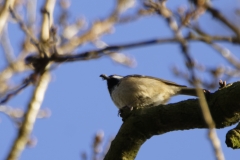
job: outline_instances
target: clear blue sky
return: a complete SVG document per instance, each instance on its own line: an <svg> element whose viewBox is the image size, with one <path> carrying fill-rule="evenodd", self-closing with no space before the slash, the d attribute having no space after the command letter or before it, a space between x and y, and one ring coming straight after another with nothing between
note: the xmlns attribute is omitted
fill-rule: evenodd
<svg viewBox="0 0 240 160"><path fill-rule="evenodd" d="M50 108L52 115L46 119L38 119L35 125L34 130L32 135L38 139L37 145L33 148L26 148L22 154L19 160L49 160L66 159L75 160L80 159L80 153L86 151L89 156L91 155L91 146L94 134L103 129L106 141L110 138L115 136L122 123L121 118L117 116L118 110L113 104L107 91L106 82L101 80L99 74L118 74L122 75L135 74L141 74L153 76L170 80L183 85L189 85L185 80L175 77L171 70L171 66L176 66L181 69L185 70L184 61L178 45L174 44L163 44L124 50L120 52L130 55L136 59L138 65L134 68L130 68L117 64L107 57L103 57L95 60L61 64L52 73L52 80L46 93L42 108ZM214 160L215 158L211 145L207 137L207 130L203 129L193 129L195 130L176 131L153 137L142 146L136 158L138 160L147 160L145 159L157 160L161 159L166 160L180 159L191 160ZM168 29L164 20L157 16L154 16L140 19L132 23L116 26L113 34L103 36L102 40L109 44L120 44L157 38L172 37L172 32ZM72 1L70 9L71 19L84 16L89 24L96 20L106 17L111 11L114 5L114 0L108 0L100 1L94 0L86 0L82 1ZM190 43L190 51L195 60L200 63L209 66L230 65L216 52L211 48L202 43ZM1 121L0 126L0 160L5 158L17 133L17 130L10 119L4 115L0 114ZM200 20L200 25L211 34L230 34L225 27L219 27L217 22L210 16L204 15ZM216 130L220 139L223 151L227 160L233 160L240 156L240 151L227 148L225 144L225 135L233 126L224 129ZM30 98L33 87L29 87L16 97L11 100L7 105L14 107L25 108ZM238 0L227 1L221 0L215 0L214 3L226 15L233 21L237 20L232 16L232 8L240 5ZM17 55L19 51L21 39L23 35L18 29L17 24L11 24L9 30L10 37ZM167 4L170 8L174 9L181 4L188 6L187 1L176 1L170 0ZM226 44L222 44L227 47L240 59L239 47ZM172 98L171 103L187 99L193 97L181 96ZM87 44L77 50L83 51L96 48L90 44ZM199 76L207 79L208 74L201 73ZM0 59L0 67L3 68L5 64ZM38 9L42 6L42 2L39 1ZM59 14L59 10L55 9L55 15ZM40 11L38 11L38 19L40 23ZM3 53L1 48L0 54L3 58ZM232 79L231 83L238 79ZM18 83L20 78L16 77Z"/></svg>

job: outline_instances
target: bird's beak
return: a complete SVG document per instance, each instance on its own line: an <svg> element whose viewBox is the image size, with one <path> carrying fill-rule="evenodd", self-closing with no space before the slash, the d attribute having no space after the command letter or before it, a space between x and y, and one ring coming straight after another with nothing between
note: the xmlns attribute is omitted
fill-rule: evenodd
<svg viewBox="0 0 240 160"><path fill-rule="evenodd" d="M110 79L109 78L107 75L103 74L101 74L100 77L102 77L103 81L104 80Z"/></svg>

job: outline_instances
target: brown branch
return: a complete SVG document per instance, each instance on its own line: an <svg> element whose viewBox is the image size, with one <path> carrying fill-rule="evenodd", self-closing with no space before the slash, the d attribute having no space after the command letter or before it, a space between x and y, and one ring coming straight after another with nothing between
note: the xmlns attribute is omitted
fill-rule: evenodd
<svg viewBox="0 0 240 160"><path fill-rule="evenodd" d="M112 140L111 146L107 154L104 159L107 160L119 160L126 159L130 160L135 158L142 144L148 139L155 135L159 135L167 133L173 131L195 129L204 128L208 128L202 114L198 99L190 99L174 104L162 105L155 107L144 108L133 111L128 118L122 125L117 135L113 141ZM215 122L217 128L223 128L239 122L240 118L240 105L239 101L240 91L240 82L236 82L221 89L210 95L207 98L208 105L212 116Z"/></svg>
<svg viewBox="0 0 240 160"><path fill-rule="evenodd" d="M107 55L106 52L108 51L109 53L125 49L127 49L135 47L139 47L157 44L172 43L179 43L179 39L175 38L164 38L160 39L157 39L145 41L130 43L129 44L115 45L109 46L102 49L97 50L87 51L82 53L71 55L73 54L66 54L62 55L54 54L49 58L50 61L64 63L62 62L67 62L78 61L94 59L99 58L105 55ZM183 38L189 41L206 41L221 42L223 41L227 42L231 42L240 43L235 38L231 37L223 37L219 36L205 37L197 36L193 34L191 34ZM39 57L34 56L30 56L26 58L27 63L32 63L32 61L36 61L41 58Z"/></svg>
<svg viewBox="0 0 240 160"><path fill-rule="evenodd" d="M5 98L4 98L0 101L0 105L1 105L7 102L13 97L15 96L24 89L32 83L36 83L37 79L38 79L38 75L36 73L32 73L31 75L23 80L22 84L17 87L17 89L16 89L10 93L5 96Z"/></svg>

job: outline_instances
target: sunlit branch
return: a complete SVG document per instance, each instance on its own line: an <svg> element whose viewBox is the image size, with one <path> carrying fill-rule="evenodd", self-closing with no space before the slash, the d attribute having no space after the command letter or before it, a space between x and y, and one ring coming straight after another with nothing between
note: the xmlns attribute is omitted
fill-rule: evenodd
<svg viewBox="0 0 240 160"><path fill-rule="evenodd" d="M9 10L10 6L12 8L15 2L15 0L5 0L4 4L0 11L0 36L1 34L3 29L8 19L9 14Z"/></svg>
<svg viewBox="0 0 240 160"><path fill-rule="evenodd" d="M50 76L48 72L46 70L41 76L39 80L38 84L37 84L31 99L28 105L28 108L26 113L22 124L20 128L17 136L12 146L8 156L6 159L9 160L14 160L19 159L19 157L21 153L24 149L32 131L35 122L40 109L40 107L44 98L44 97L48 84L50 80Z"/></svg>

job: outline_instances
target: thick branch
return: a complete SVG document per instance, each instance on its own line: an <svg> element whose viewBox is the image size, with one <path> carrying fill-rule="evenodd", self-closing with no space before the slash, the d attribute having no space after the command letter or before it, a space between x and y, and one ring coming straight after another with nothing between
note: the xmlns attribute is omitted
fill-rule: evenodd
<svg viewBox="0 0 240 160"><path fill-rule="evenodd" d="M133 111L126 121L122 125L115 139L112 141L111 146L104 160L113 160L111 159L119 160L126 159L130 160L135 158L142 144L148 139L155 135L163 134L171 131L182 130L186 130L198 128L208 128L204 121L202 115L198 99L190 99L175 104L171 104L154 107L140 109ZM240 103L239 99L240 93L240 82L237 82L210 95L207 99L208 105L217 128L223 128L231 125L238 122L240 119Z"/></svg>

